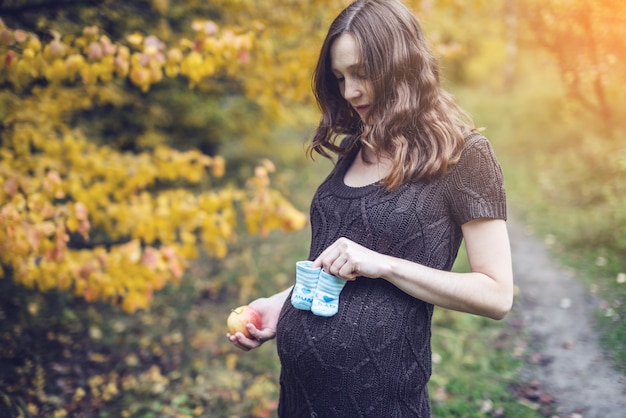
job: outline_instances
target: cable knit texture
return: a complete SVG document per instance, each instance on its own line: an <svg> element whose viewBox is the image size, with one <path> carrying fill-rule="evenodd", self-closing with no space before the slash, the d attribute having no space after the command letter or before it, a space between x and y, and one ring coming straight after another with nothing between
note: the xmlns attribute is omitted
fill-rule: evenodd
<svg viewBox="0 0 626 418"><path fill-rule="evenodd" d="M426 385L431 374L431 353L430 340L433 305L407 295L386 281L361 277L347 283L341 294L338 314L327 318L293 308L290 302L284 305L277 328L277 347L282 366L279 416L286 418L309 417L430 417L430 404ZM476 132L468 137L460 161L438 180L408 183L389 193L378 183L362 187L348 187L343 180L346 172L356 155L357 150L339 160L335 169L320 186L313 198L310 211L312 236L309 259L313 260L327 247L340 237L346 237L373 250L443 270L451 270L462 240L461 224L477 218L506 218L506 205L502 171L486 138Z"/></svg>

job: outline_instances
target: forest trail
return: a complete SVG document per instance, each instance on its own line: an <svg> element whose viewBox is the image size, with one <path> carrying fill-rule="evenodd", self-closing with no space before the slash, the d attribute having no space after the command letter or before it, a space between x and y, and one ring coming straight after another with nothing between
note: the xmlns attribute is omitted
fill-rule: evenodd
<svg viewBox="0 0 626 418"><path fill-rule="evenodd" d="M582 283L570 272L551 259L548 251L542 241L532 235L524 225L515 219L509 219L508 225L511 242L515 280L519 290L510 319L520 325L530 336L531 361L521 371L524 381L536 380L547 393L554 398L558 418L626 418L626 377L614 370L606 359L598 343L598 334L594 327L593 314L595 302L593 297Z"/></svg>

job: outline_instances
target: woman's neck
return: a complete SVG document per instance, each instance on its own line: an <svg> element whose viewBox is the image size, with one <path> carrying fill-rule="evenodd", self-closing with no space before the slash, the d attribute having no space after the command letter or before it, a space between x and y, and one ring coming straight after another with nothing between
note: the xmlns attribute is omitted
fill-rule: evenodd
<svg viewBox="0 0 626 418"><path fill-rule="evenodd" d="M347 171L344 177L344 182L347 186L354 187L360 187L375 183L385 178L391 166L391 159L385 157L381 157L376 155L365 147L361 147Z"/></svg>

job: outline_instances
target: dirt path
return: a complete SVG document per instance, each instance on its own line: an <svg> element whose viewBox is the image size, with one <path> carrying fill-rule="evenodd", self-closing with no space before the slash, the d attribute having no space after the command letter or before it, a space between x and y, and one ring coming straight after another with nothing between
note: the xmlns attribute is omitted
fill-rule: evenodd
<svg viewBox="0 0 626 418"><path fill-rule="evenodd" d="M594 328L593 319L594 301L585 287L569 272L550 259L543 243L528 233L524 226L514 220L509 220L509 226L516 282L520 290L512 314L512 319L522 323L522 327L531 334L532 361L522 371L525 380L536 379L545 391L555 399L558 417L595 418L626 418L626 379L614 370L605 359L598 343L598 336Z"/></svg>

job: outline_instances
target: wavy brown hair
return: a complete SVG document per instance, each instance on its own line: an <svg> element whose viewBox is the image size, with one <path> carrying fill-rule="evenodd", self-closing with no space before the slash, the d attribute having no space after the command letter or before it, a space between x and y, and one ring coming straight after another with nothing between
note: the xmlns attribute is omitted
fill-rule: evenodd
<svg viewBox="0 0 626 418"><path fill-rule="evenodd" d="M314 151L332 160L332 154L343 155L360 142L377 156L390 156L393 162L390 171L381 183L392 190L408 180L431 179L444 173L450 165L457 161L463 149L464 137L474 126L471 117L461 109L440 85L438 64L415 17L409 9L398 0L357 0L342 11L333 22L323 43L313 78L313 88L322 117L309 148L309 155ZM360 60L373 87L374 102L369 111L366 125L343 97L331 67L330 50L334 41L344 33L353 34L360 49ZM337 137L349 134L350 141L340 145L336 144Z"/></svg>

